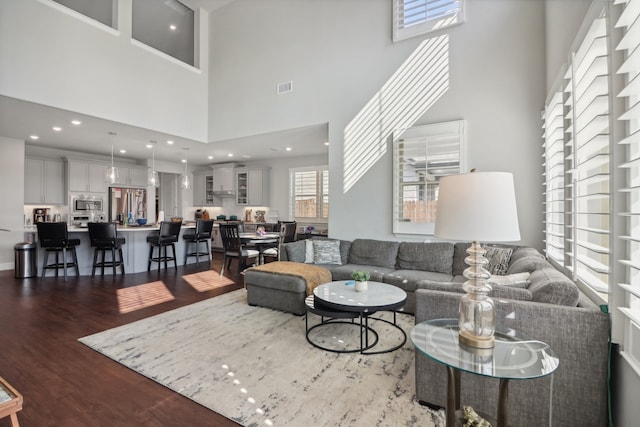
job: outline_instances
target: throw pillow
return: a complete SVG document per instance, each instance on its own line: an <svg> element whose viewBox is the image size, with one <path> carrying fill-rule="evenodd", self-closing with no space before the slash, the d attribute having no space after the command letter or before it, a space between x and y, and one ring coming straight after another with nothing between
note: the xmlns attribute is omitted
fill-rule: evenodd
<svg viewBox="0 0 640 427"><path fill-rule="evenodd" d="M489 261L485 268L493 275L505 275L509 266L509 263L513 249L509 248L502 248L490 246L486 246L484 249L486 250L485 258Z"/></svg>
<svg viewBox="0 0 640 427"><path fill-rule="evenodd" d="M340 242L337 240L313 240L313 260L315 264L336 264L341 265Z"/></svg>
<svg viewBox="0 0 640 427"><path fill-rule="evenodd" d="M305 256L305 263L314 263L314 253L313 240L309 239L305 240L306 247Z"/></svg>
<svg viewBox="0 0 640 427"><path fill-rule="evenodd" d="M489 284L494 284L500 286L508 286L520 288L527 288L530 283L529 276L530 278L530 272L525 272L521 273L508 275L492 275L488 280Z"/></svg>

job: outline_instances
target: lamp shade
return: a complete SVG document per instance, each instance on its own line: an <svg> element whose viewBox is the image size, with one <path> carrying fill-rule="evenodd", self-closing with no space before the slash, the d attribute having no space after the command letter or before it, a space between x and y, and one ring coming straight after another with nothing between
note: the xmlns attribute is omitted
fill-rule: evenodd
<svg viewBox="0 0 640 427"><path fill-rule="evenodd" d="M435 228L435 236L447 239L492 242L520 241L520 233L518 221L513 177L511 173L501 172L473 172L471 173L447 176L440 179Z"/></svg>

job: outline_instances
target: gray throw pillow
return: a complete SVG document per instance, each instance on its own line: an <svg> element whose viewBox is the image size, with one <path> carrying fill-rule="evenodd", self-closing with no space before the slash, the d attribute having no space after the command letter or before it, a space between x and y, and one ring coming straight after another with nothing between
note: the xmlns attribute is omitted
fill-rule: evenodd
<svg viewBox="0 0 640 427"><path fill-rule="evenodd" d="M335 264L340 265L342 264L340 250L340 242L337 240L313 240L313 260L314 264Z"/></svg>
<svg viewBox="0 0 640 427"><path fill-rule="evenodd" d="M491 246L487 246L484 248L486 251L485 257L489 261L485 268L493 275L505 275L508 269L511 256L513 249L509 248L502 248Z"/></svg>

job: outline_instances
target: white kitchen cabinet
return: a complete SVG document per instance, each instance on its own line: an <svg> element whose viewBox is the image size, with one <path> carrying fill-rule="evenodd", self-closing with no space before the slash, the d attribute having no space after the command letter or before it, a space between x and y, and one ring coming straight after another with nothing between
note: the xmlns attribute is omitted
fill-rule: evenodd
<svg viewBox="0 0 640 427"><path fill-rule="evenodd" d="M209 170L199 171L193 172L193 200L194 206L222 206L222 200L214 195L214 177L213 172L210 168Z"/></svg>
<svg viewBox="0 0 640 427"><path fill-rule="evenodd" d="M107 193L106 177L107 165L98 163L92 163L83 161L69 160L67 165L68 167L68 180L70 192L80 192Z"/></svg>
<svg viewBox="0 0 640 427"><path fill-rule="evenodd" d="M147 168L144 167L126 166L116 164L115 166L118 168L118 182L112 185L118 185L132 187L145 188L147 185Z"/></svg>
<svg viewBox="0 0 640 427"><path fill-rule="evenodd" d="M236 202L239 205L254 206L265 206L269 204L269 168L242 168L236 170Z"/></svg>
<svg viewBox="0 0 640 427"><path fill-rule="evenodd" d="M64 183L64 163L60 160L29 158L25 158L24 195L24 204L38 204L63 205L67 203L66 201Z"/></svg>

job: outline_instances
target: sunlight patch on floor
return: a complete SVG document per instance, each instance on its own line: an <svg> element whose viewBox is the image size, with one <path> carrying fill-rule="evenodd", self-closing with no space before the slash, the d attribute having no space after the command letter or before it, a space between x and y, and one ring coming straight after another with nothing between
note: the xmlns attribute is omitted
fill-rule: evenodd
<svg viewBox="0 0 640 427"><path fill-rule="evenodd" d="M234 281L226 277L218 275L220 274L213 270L209 270L200 272L181 276L185 281L198 292L204 292L225 286L236 283Z"/></svg>
<svg viewBox="0 0 640 427"><path fill-rule="evenodd" d="M120 313L127 313L173 300L176 299L167 288L162 281L157 281L120 289L117 290L118 305Z"/></svg>

